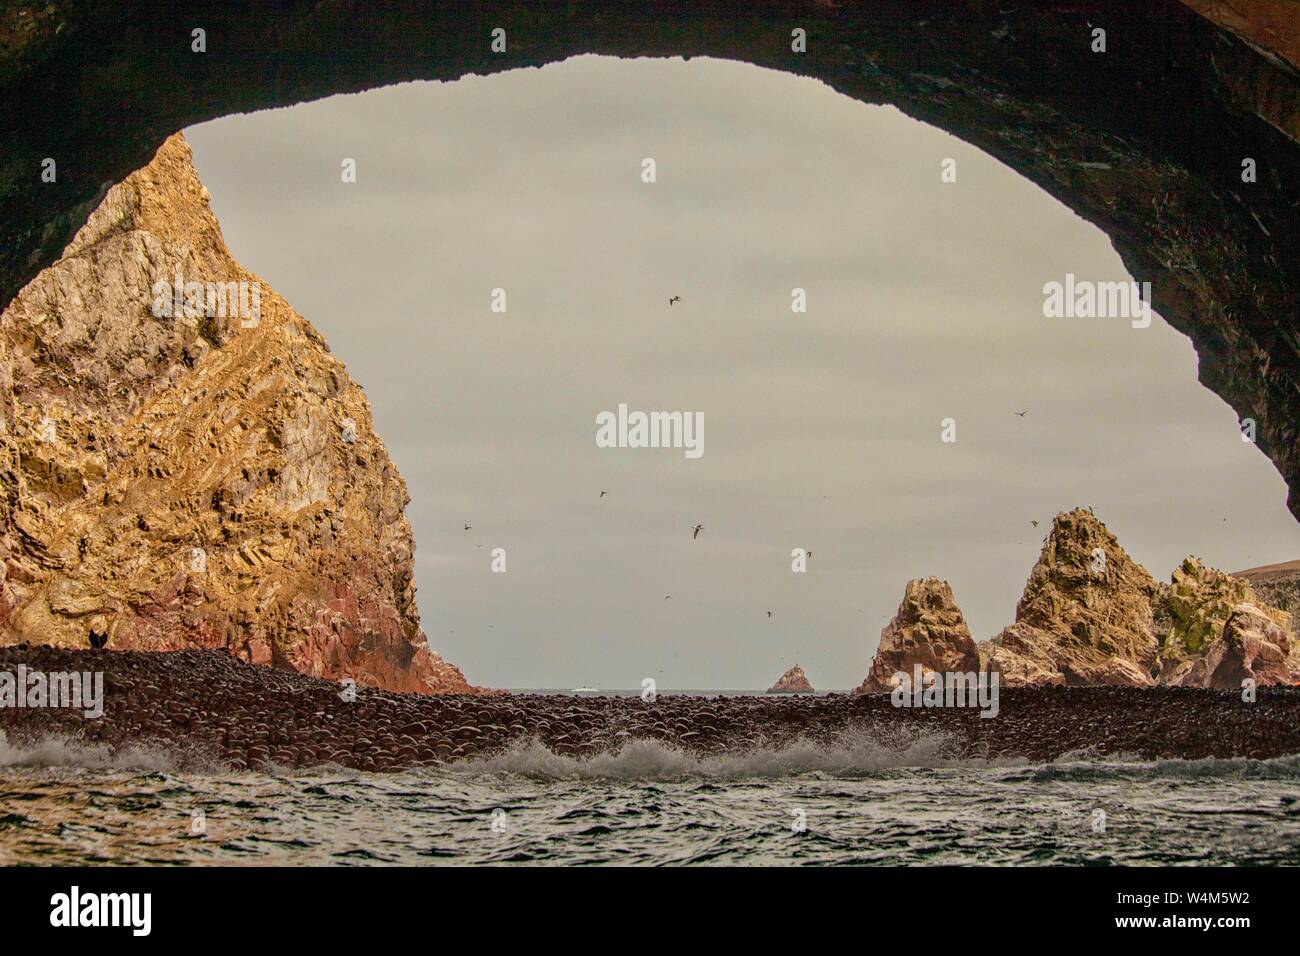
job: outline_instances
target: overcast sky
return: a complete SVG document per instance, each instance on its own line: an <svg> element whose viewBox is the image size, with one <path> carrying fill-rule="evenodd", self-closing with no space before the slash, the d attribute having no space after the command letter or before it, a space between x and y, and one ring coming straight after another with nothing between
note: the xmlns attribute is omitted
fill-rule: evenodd
<svg viewBox="0 0 1300 956"><path fill-rule="evenodd" d="M583 59L447 84L411 84L209 123L186 131L232 252L316 325L370 397L376 427L410 487L420 611L432 645L477 683L506 687L637 687L645 676L668 688L764 688L796 660L820 690L858 684L910 577L946 577L978 640L1006 626L1054 513L1091 504L1132 555L1162 580L1188 552L1231 570L1300 557L1300 529L1285 508L1285 486L1263 453L1240 440L1232 409L1198 383L1192 345L1158 318L1145 330L1121 320L1044 319L1042 285L1070 273L1096 281L1129 279L1105 235L1011 170L941 131L841 96L817 82L723 61ZM619 406L704 413L704 456L689 461L679 449L598 449L594 417ZM813 550L807 574L791 572L793 547ZM490 571L492 547L506 548L507 573ZM807 314L790 311L793 288L807 289ZM940 442L943 418L957 419L957 442ZM940 182L941 162L957 159L957 183ZM657 183L641 182L643 158L657 161ZM357 182L341 182L342 159L356 159ZM506 314L489 310L495 287L506 289Z"/></svg>

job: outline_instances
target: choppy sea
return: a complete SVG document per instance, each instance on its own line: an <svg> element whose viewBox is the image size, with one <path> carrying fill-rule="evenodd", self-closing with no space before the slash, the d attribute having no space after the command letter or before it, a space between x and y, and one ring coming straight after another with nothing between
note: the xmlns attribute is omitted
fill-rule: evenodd
<svg viewBox="0 0 1300 956"><path fill-rule="evenodd" d="M695 757L647 740L631 743L620 752L584 760L555 755L534 742L489 758L389 775L336 769L263 773L184 769L176 753L142 750L116 753L57 740L20 748L0 738L0 864L225 864L229 865L556 864L1300 864L1300 758L1179 761L1069 758L1050 763L959 761L943 758L942 741L922 738L894 745L850 735L828 747L804 743L724 757Z"/></svg>

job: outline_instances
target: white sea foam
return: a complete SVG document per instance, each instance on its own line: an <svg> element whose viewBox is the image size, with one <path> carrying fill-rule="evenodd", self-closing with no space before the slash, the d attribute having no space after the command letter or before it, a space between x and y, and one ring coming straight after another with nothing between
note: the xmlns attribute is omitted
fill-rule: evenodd
<svg viewBox="0 0 1300 956"><path fill-rule="evenodd" d="M1269 759L1231 758L1175 759L1150 760L1131 755L1071 753L1051 762L1034 763L1023 757L989 758L955 756L956 748L948 737L936 733L900 732L890 736L849 730L828 744L802 738L781 746L720 755L693 754L656 740L640 739L629 742L617 751L579 758L557 754L535 739L517 743L503 752L446 765L445 772L468 775L502 773L537 779L590 779L679 781L693 779L709 780L772 779L802 775L848 778L874 776L901 770L983 770L1026 775L1041 782L1130 778L1211 778L1283 780L1300 778L1300 754Z"/></svg>
<svg viewBox="0 0 1300 956"><path fill-rule="evenodd" d="M1300 754L1267 759L1219 758L1149 760L1133 755L1070 753L1048 763L1034 763L1022 757L989 759L957 756L952 740L941 734L911 731L885 735L849 730L828 744L801 738L783 745L717 755L700 755L651 739L631 740L618 750L583 758L557 754L535 739L521 741L502 752L411 772L450 774L466 777L505 774L540 780L773 780L801 775L849 779L876 776L903 770L988 770L1042 783L1173 778L1177 779L1300 780ZM136 744L115 751L106 745L55 735L15 744L0 730L0 768L74 768L111 771L192 772L221 776L231 772L209 755L168 744ZM286 778L309 777L329 768L310 769L275 768L264 775ZM368 778L369 773L331 768L354 778Z"/></svg>
<svg viewBox="0 0 1300 956"><path fill-rule="evenodd" d="M843 733L830 745L802 738L783 745L719 755L697 755L654 740L632 740L617 751L581 758L558 755L536 740L520 742L502 753L470 759L447 767L452 772L473 774L508 773L532 778L681 780L691 778L732 780L745 778L770 779L809 774L849 777L871 775L903 768L936 768L960 766L1019 766L1024 760L990 760L953 757L954 749L949 739L940 734L900 733L889 737L857 731Z"/></svg>
<svg viewBox="0 0 1300 956"><path fill-rule="evenodd" d="M57 735L50 735L31 742L14 743L0 730L0 767L69 767L100 770L136 770L163 772L176 769L180 764L179 756L174 748L134 745L115 751L106 745L91 743Z"/></svg>

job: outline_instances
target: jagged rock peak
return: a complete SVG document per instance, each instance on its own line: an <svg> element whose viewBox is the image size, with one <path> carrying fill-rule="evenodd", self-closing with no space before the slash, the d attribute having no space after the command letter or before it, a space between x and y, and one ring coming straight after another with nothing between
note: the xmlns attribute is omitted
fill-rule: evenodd
<svg viewBox="0 0 1300 956"><path fill-rule="evenodd" d="M933 577L909 580L901 603L894 617L884 629L868 677L852 692L856 695L891 691L893 675L900 671L912 676L915 665L921 665L922 672L965 673L980 670L980 659L977 647L947 581Z"/></svg>
<svg viewBox="0 0 1300 956"><path fill-rule="evenodd" d="M1004 684L1117 684L1152 685L1157 648L1152 603L1160 588L1150 574L1124 551L1117 539L1089 508L1057 514L1017 606L1016 622L980 648L986 667L1000 671Z"/></svg>
<svg viewBox="0 0 1300 956"><path fill-rule="evenodd" d="M372 427L368 401L310 323L230 256L181 134L167 140L149 164L109 190L60 259L28 283L0 319L0 641L150 650L220 646L247 660L394 691L470 692L462 674L428 649L416 610L411 527L404 516L407 488Z"/></svg>
<svg viewBox="0 0 1300 956"><path fill-rule="evenodd" d="M1150 601L1157 591L1157 583L1143 566L1133 561L1110 530L1090 509L1078 508L1056 515L1017 606L1016 621L1032 625L1052 623L1064 611L1089 624L1109 627L1122 626L1135 633L1150 633ZM1108 594L1112 599L1106 606L1098 603L1097 596Z"/></svg>

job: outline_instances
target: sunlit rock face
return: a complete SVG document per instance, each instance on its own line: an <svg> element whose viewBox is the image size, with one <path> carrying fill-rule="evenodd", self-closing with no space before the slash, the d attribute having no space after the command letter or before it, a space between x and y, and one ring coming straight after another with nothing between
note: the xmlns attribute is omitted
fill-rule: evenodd
<svg viewBox="0 0 1300 956"><path fill-rule="evenodd" d="M1292 0L1181 0L1202 16L1240 38L1275 61L1295 67L1300 67L1300 6Z"/></svg>
<svg viewBox="0 0 1300 956"><path fill-rule="evenodd" d="M1171 574L1171 584L1162 587L1155 606L1157 635L1160 643L1159 668L1161 682L1182 686L1204 686L1214 668L1207 669L1209 657L1222 653L1221 640L1228 636L1224 625L1239 612L1268 619L1271 624L1289 633L1291 626L1291 615L1266 603L1256 593L1248 580L1205 566L1196 556L1190 556ZM1268 683L1290 681L1269 679Z"/></svg>
<svg viewBox="0 0 1300 956"><path fill-rule="evenodd" d="M1224 690L1240 690L1247 679L1259 686L1300 683L1300 643L1295 640L1294 614L1274 605L1274 596L1289 605L1289 596L1284 589L1270 587L1261 595L1246 574L1230 575L1204 565L1195 557L1189 557L1172 573L1170 585L1163 588L1156 604L1156 622L1160 651L1160 682L1173 686L1206 687ZM1261 569L1264 580L1287 577L1273 569Z"/></svg>
<svg viewBox="0 0 1300 956"><path fill-rule="evenodd" d="M1295 641L1293 615L1266 602L1246 579L1205 566L1197 557L1188 557L1172 572L1170 584L1158 583L1124 551L1115 537L1089 509L1057 514L1018 606L1016 622L979 648L984 668L998 671L1005 686L1116 684L1145 687L1158 685L1238 689L1247 677L1258 685L1300 684L1300 642ZM1287 573L1260 568L1283 579Z"/></svg>
<svg viewBox="0 0 1300 956"><path fill-rule="evenodd" d="M934 673L945 674L978 672L981 668L979 652L947 581L932 577L908 581L903 599L894 617L882 632L879 646L867 677L853 693L857 695L890 691L894 688L893 676L901 671L912 681L915 666L920 666L922 674Z"/></svg>
<svg viewBox="0 0 1300 956"><path fill-rule="evenodd" d="M1162 641L1162 652L1171 656L1203 653L1208 645L1221 633L1224 624L1236 606L1245 603L1258 603L1255 595L1248 581L1206 566L1196 556L1189 556L1172 572L1170 585L1162 588L1160 604L1168 617L1168 631Z"/></svg>
<svg viewBox="0 0 1300 956"><path fill-rule="evenodd" d="M1291 685L1300 682L1300 651L1288 630L1288 621L1279 624L1274 609L1242 604L1234 608L1218 634L1208 645L1204 654L1183 660L1164 680L1170 686L1199 687L1223 690L1243 690L1249 681L1258 686Z"/></svg>
<svg viewBox="0 0 1300 956"><path fill-rule="evenodd" d="M36 277L0 316L0 472L0 641L118 649L226 648L246 660L395 691L469 692L462 674L428 649L414 600L412 532L404 515L407 488L372 429L367 399L312 326L231 257L191 163L189 148L179 134L168 140L148 165L110 190L60 259Z"/></svg>
<svg viewBox="0 0 1300 956"><path fill-rule="evenodd" d="M1146 569L1132 560L1114 536L1090 510L1078 509L1057 515L1018 604L1015 622L980 648L987 669L999 671L1006 684L1126 684L1150 687L1157 648L1152 619L1152 602L1158 587Z"/></svg>

